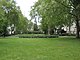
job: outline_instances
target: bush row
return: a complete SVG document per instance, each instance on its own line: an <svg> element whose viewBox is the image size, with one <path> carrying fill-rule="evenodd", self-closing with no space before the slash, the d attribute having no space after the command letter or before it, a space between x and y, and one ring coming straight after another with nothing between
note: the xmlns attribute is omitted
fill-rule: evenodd
<svg viewBox="0 0 80 60"><path fill-rule="evenodd" d="M19 36L19 38L58 38L58 35L53 36L51 35L47 36Z"/></svg>
<svg viewBox="0 0 80 60"><path fill-rule="evenodd" d="M68 33L64 34L59 34L59 36L76 36L76 34L71 34Z"/></svg>
<svg viewBox="0 0 80 60"><path fill-rule="evenodd" d="M43 34L43 32L39 31L28 31L27 34Z"/></svg>

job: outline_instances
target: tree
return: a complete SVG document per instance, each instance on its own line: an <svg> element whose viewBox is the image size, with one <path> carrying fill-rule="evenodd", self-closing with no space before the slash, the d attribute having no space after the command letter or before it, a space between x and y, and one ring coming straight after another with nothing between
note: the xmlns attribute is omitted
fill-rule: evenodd
<svg viewBox="0 0 80 60"><path fill-rule="evenodd" d="M33 7L31 12L34 16L34 13L37 12L37 16L38 15L42 18L41 22L43 31L44 30L47 30L48 32L48 34L50 34L50 30L53 28L58 27L63 25L67 25L69 22L69 18L67 17L71 15L68 15L67 11L68 9L64 6L61 4L57 3L57 1L53 0L48 0L42 1L44 0L38 0L38 2L36 2L36 3ZM67 5L69 3L66 2L65 4ZM64 12L63 13L63 11L64 11ZM68 22L65 22L66 21Z"/></svg>
<svg viewBox="0 0 80 60"><path fill-rule="evenodd" d="M76 22L76 26L77 34L76 33L77 36L75 37L79 38L80 36L79 34L80 30L80 25L79 27L80 22L79 24L80 18L80 0L70 0L72 3L72 5L74 9L72 10L74 15L76 15L74 17Z"/></svg>
<svg viewBox="0 0 80 60"><path fill-rule="evenodd" d="M53 26L54 28L57 27L64 25L71 27L69 26L73 25L71 24L76 21L76 26L77 30L76 28L77 32L76 36L77 35L76 37L79 38L79 29L80 31L79 24L79 18L80 14L79 16L80 10L80 1L78 0L43 0L45 1L41 0L38 0L38 2L36 2L32 9L33 12L35 12L35 10L42 19L41 22L42 26L43 27L41 28L46 30L47 29L50 35L50 30ZM35 14L31 12L33 15ZM70 31L70 28L69 29Z"/></svg>
<svg viewBox="0 0 80 60"><path fill-rule="evenodd" d="M68 3L70 4L66 5L65 4L61 2L56 0L56 1L64 6L68 9L68 13L73 16L74 20L74 21L76 24L76 31L77 29L76 33L76 37L79 38L80 36L79 34L80 30L80 25L79 27L80 22L79 24L80 18L79 20L80 16L80 0L68 0Z"/></svg>
<svg viewBox="0 0 80 60"><path fill-rule="evenodd" d="M0 33L1 33L1 35L6 35L7 34L7 28L9 26L11 27L12 25L14 25L14 28L11 28L11 33L13 30L16 29L16 31L19 31L19 29L21 30L22 32L26 32L27 30L28 19L23 16L22 12L21 12L20 8L18 6L16 6L16 4L14 0L0 0ZM18 28L20 28L18 29Z"/></svg>

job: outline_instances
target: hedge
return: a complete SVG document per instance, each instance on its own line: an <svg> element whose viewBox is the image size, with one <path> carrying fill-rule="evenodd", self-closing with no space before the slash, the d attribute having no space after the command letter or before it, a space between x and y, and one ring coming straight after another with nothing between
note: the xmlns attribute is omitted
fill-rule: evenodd
<svg viewBox="0 0 80 60"><path fill-rule="evenodd" d="M44 35L46 36L19 36L19 38L58 38L58 35L46 35L48 36Z"/></svg>

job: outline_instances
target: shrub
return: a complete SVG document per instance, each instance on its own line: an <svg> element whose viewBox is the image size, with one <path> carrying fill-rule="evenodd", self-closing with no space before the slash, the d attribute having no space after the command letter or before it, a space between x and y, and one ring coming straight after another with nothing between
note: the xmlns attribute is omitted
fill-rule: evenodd
<svg viewBox="0 0 80 60"><path fill-rule="evenodd" d="M19 36L19 38L58 38L58 35L45 35L43 36Z"/></svg>
<svg viewBox="0 0 80 60"><path fill-rule="evenodd" d="M43 34L43 32L39 31L28 31L27 34Z"/></svg>

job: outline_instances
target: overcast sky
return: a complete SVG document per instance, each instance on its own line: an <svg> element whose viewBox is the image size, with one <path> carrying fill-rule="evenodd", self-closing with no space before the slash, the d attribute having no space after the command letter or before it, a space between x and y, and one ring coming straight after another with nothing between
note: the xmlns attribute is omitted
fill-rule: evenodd
<svg viewBox="0 0 80 60"><path fill-rule="evenodd" d="M18 6L20 6L20 8L24 16L25 16L29 19L30 19L29 14L31 12L29 12L31 8L31 5L32 7L37 0L15 0Z"/></svg>

